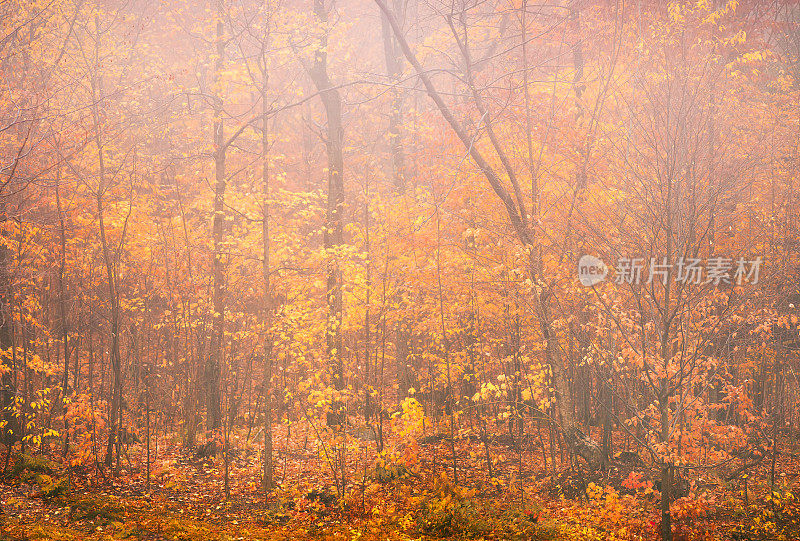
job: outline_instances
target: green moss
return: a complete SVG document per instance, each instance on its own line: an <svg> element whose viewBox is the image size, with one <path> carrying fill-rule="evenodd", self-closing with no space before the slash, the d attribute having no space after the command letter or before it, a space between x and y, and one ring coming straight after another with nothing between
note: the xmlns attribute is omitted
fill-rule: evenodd
<svg viewBox="0 0 800 541"><path fill-rule="evenodd" d="M116 500L106 496L92 494L90 495L82 495L71 498L66 502L70 508L70 516L75 520L92 520L101 519L107 522L115 522L122 521L122 516L124 512L124 508Z"/></svg>
<svg viewBox="0 0 800 541"><path fill-rule="evenodd" d="M208 528L202 523L197 521L176 519L168 523L164 530L165 536L169 539L176 541L211 541L219 539L219 536Z"/></svg>
<svg viewBox="0 0 800 541"><path fill-rule="evenodd" d="M36 474L33 479L34 481L40 488L42 497L46 500L51 500L67 494L69 487L69 482L67 478L54 477L47 474Z"/></svg>
<svg viewBox="0 0 800 541"><path fill-rule="evenodd" d="M26 538L32 540L72 541L76 540L81 538L76 531L70 529L44 524L38 524L26 531Z"/></svg>
<svg viewBox="0 0 800 541"><path fill-rule="evenodd" d="M39 487L41 496L46 500L51 500L66 495L69 489L69 479L63 475L63 469L56 463L42 456L34 456L27 454L19 454L16 459L14 466L10 473L10 477L25 483L35 484Z"/></svg>
<svg viewBox="0 0 800 541"><path fill-rule="evenodd" d="M478 504L468 500L445 498L429 498L420 509L417 515L417 531L430 538L444 538L473 539L490 538L512 540L550 541L560 538L558 526L554 523L539 520L539 510L502 509L494 506Z"/></svg>
<svg viewBox="0 0 800 541"><path fill-rule="evenodd" d="M33 456L26 453L18 455L14 466L11 472L11 476L15 478L17 477L21 478L35 474L43 474L52 475L58 472L60 468L57 464L42 456Z"/></svg>

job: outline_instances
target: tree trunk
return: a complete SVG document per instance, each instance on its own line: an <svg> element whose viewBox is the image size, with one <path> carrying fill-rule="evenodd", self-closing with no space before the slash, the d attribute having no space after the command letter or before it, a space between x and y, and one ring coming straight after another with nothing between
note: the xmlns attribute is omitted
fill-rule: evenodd
<svg viewBox="0 0 800 541"><path fill-rule="evenodd" d="M662 541L671 541L672 537L671 520L670 505L672 481L672 467L668 464L663 464L661 471L661 512L662 518L661 527Z"/></svg>
<svg viewBox="0 0 800 541"><path fill-rule="evenodd" d="M226 149L224 143L222 99L217 88L223 65L224 56L223 25L223 1L218 0L217 5L216 44L216 58L214 72L214 117L213 128L215 179L213 230L213 287L212 300L213 314L209 354L207 358L205 378L207 397L206 408L208 429L215 430L221 426L221 402L220 379L224 334L225 312L224 277L224 268L222 258L222 248L225 225L224 195L226 187L225 170Z"/></svg>
<svg viewBox="0 0 800 541"><path fill-rule="evenodd" d="M101 122L99 108L100 99L102 95L102 79L96 75L91 80L92 104L92 113L95 126L94 139L97 151L99 175L98 186L96 198L102 253L105 266L108 284L108 294L111 310L110 318L111 328L111 346L110 351L113 381L111 409L109 419L109 429L104 462L108 468L112 465L114 447L117 442L121 410L122 383L121 378L121 358L119 342L119 299L114 262L109 245L105 225L103 202L103 198L108 187L105 182L106 172L103 143L100 132ZM99 17L95 16L96 43L95 54L95 68L99 69L100 64L99 55L100 31Z"/></svg>
<svg viewBox="0 0 800 541"><path fill-rule="evenodd" d="M327 353L333 374L333 381L335 388L340 390L344 388L341 327L342 321L342 279L337 250L343 243L343 222L344 200L343 173L343 129L340 94L332 85L327 70L327 55L328 33L327 27L320 39L320 47L315 51L313 64L309 70L309 74L319 93L326 113L327 123L327 134L326 145L328 161L328 191L326 220L324 238L324 247L329 253L326 293L328 308L328 322L326 334ZM327 25L327 14L323 0L314 0L314 13L322 25Z"/></svg>
<svg viewBox="0 0 800 541"><path fill-rule="evenodd" d="M393 179L396 190L401 194L405 192L405 158L403 150L401 129L403 118L402 110L403 94L397 84L392 89L392 102L388 127L390 148L392 159L392 167ZM385 14L381 13L381 18L385 60L388 75L395 83L399 83L399 79L402 73L401 52L392 31ZM395 14L401 14L401 0L393 0L393 10Z"/></svg>
<svg viewBox="0 0 800 541"><path fill-rule="evenodd" d="M11 327L12 321L10 307L11 286L10 282L11 278L9 273L10 251L5 240L7 236L7 213L6 202L3 197L0 201L0 236L3 240L0 244L0 348L3 352L13 347ZM10 358L2 354L3 375L0 384L0 407L2 407L2 441L8 447L10 456L10 449L13 444L15 437L19 432L13 410L13 404L15 392L12 375L13 367L9 365ZM27 367L27 360L25 359L24 367ZM25 382L29 381L26 375Z"/></svg>
<svg viewBox="0 0 800 541"><path fill-rule="evenodd" d="M262 222L263 259L262 266L264 289L264 304L266 332L264 354L264 414L265 418L264 435L263 489L265 494L265 500L274 486L273 454L272 411L272 371L273 367L272 346L272 320L273 306L270 279L270 241L269 224L270 212L269 205L268 118L266 57L263 61L264 73L262 91L262 179L263 183Z"/></svg>
<svg viewBox="0 0 800 541"><path fill-rule="evenodd" d="M369 203L369 179L367 176L365 183L364 221L365 233L365 249L366 283L364 327L364 398L363 411L365 424L369 425L371 417L371 395L372 389L370 376L371 350L371 328L370 307L372 287L371 256L370 222Z"/></svg>
<svg viewBox="0 0 800 541"><path fill-rule="evenodd" d="M61 203L60 192L61 175L58 167L55 185L55 196L59 222L60 253L58 275L59 299L59 313L62 335L64 361L61 396L61 408L64 415L64 438L62 456L67 457L69 445L69 421L67 417L67 411L66 400L68 392L69 372L69 331L67 323L66 298L64 280L66 253L66 238L64 216Z"/></svg>
<svg viewBox="0 0 800 541"><path fill-rule="evenodd" d="M150 383L149 378L147 378L145 387L146 399L146 413L145 417L146 427L146 491L148 495L150 494L151 478L151 436L150 429L151 425L150 418L151 409L150 398ZM148 377L149 375L149 369L148 371Z"/></svg>

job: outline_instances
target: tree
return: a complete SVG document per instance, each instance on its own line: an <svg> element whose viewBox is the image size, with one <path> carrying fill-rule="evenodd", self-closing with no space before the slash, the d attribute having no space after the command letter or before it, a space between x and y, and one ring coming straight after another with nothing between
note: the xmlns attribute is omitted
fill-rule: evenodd
<svg viewBox="0 0 800 541"><path fill-rule="evenodd" d="M342 293L342 275L339 261L340 257L339 251L344 243L343 234L344 206L344 163L343 152L344 130L342 121L341 100L338 89L334 87L328 74L328 60L329 34L327 10L324 0L314 0L314 14L322 27L322 33L319 38L319 45L315 47L312 64L305 67L319 94L325 110L327 123L325 142L328 162L327 171L327 204L324 237L324 245L329 258L327 274L326 296L328 308L328 325L326 333L327 353L333 376L333 384L339 390L344 388L343 348L342 331L343 314Z"/></svg>
<svg viewBox="0 0 800 541"><path fill-rule="evenodd" d="M411 50L395 18L383 0L375 0L387 18L401 49L423 83L429 96L434 102L447 123L455 133L505 208L511 225L529 258L528 273L534 285L532 293L541 333L546 345L546 352L552 371L553 381L559 403L559 411L566 439L578 454L594 465L600 465L600 450L596 443L585 436L573 416L572 400L563 371L563 365L557 336L553 333L550 303L553 297L553 282L547 283L542 269L538 266L536 255L537 236L530 223L530 217L516 173L494 131L490 115L476 89L471 77L472 61L467 45L459 37L454 22L453 10L446 18L461 52L467 76L467 83L472 89L475 106L480 114L488 137L512 187L510 192L497 173L474 143L463 125L458 121L433 84L428 74ZM465 24L466 10L461 10L461 25Z"/></svg>

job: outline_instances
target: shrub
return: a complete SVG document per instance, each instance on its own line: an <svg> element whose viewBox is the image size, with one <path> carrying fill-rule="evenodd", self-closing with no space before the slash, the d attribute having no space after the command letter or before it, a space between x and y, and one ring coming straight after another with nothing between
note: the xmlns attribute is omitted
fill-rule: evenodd
<svg viewBox="0 0 800 541"><path fill-rule="evenodd" d="M743 520L741 524L737 526L731 534L732 539L759 541L787 541L791 539L800 539L800 502L790 490L785 485L776 489L765 498L764 505L751 505L748 512L742 509L737 513L744 516L749 515L748 520Z"/></svg>

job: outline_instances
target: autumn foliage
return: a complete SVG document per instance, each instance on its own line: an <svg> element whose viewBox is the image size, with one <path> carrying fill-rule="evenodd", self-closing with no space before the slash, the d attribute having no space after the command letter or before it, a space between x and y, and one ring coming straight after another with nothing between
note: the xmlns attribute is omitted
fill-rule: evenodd
<svg viewBox="0 0 800 541"><path fill-rule="evenodd" d="M636 540L788 540L800 538L800 504L797 498L800 375L800 2L785 0L658 2L474 0L75 0L8 2L0 12L0 539L172 539L423 538Z"/></svg>

